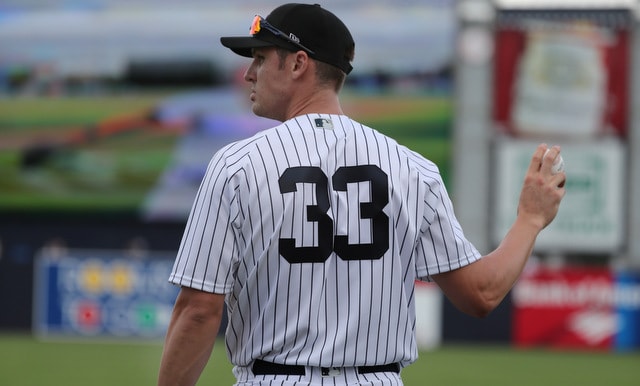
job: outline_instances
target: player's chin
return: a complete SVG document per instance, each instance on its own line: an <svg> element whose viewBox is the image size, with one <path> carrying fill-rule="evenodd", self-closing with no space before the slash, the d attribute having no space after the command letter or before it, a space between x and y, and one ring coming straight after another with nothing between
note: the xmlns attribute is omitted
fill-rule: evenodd
<svg viewBox="0 0 640 386"><path fill-rule="evenodd" d="M252 100L252 107L251 105L252 111L253 113L258 116L262 116L263 110L260 105L260 104L255 102L255 100Z"/></svg>

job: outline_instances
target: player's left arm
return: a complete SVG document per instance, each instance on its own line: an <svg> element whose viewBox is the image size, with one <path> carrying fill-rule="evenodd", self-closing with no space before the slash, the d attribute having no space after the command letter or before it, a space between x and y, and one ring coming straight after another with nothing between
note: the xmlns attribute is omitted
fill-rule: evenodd
<svg viewBox="0 0 640 386"><path fill-rule="evenodd" d="M521 192L516 220L496 249L477 261L461 268L447 272L431 275L433 279L457 308L473 316L483 317L497 307L511 289L520 275L532 251L539 232L547 226L557 214L561 200L565 194L564 183L566 177L564 172L552 173L552 165L561 150L555 146L546 154L546 145L540 144L533 156Z"/></svg>
<svg viewBox="0 0 640 386"><path fill-rule="evenodd" d="M521 273L532 250L539 229L518 218L507 235L497 249L470 264L455 270L432 275L432 278L451 302L461 311L476 317L485 317L500 304L514 284Z"/></svg>
<svg viewBox="0 0 640 386"><path fill-rule="evenodd" d="M210 357L219 330L224 309L224 295L205 292L186 287L182 287L176 301L167 333L160 368L158 380L158 386L170 386L195 385Z"/></svg>

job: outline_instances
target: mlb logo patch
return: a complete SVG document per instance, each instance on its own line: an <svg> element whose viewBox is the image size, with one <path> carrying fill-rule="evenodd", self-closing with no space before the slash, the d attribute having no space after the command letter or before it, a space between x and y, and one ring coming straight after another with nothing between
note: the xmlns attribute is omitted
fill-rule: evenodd
<svg viewBox="0 0 640 386"><path fill-rule="evenodd" d="M319 118L315 119L315 124L316 128L329 129L333 129L333 125L331 120L330 119L322 118Z"/></svg>

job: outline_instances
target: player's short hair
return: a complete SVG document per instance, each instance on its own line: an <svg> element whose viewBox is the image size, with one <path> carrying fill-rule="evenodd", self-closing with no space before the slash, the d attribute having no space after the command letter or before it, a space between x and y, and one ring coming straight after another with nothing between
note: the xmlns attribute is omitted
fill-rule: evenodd
<svg viewBox="0 0 640 386"><path fill-rule="evenodd" d="M316 61L316 77L321 85L332 84L336 93L340 91L346 79L347 74L340 69L334 66L324 63L325 62Z"/></svg>
<svg viewBox="0 0 640 386"><path fill-rule="evenodd" d="M347 74L342 70L332 65L316 60L315 59L316 69L315 74L319 84L323 86L329 86L333 88L336 93L340 91L345 82ZM286 57L295 52L288 49L276 47L276 52L279 58L279 68L283 70Z"/></svg>

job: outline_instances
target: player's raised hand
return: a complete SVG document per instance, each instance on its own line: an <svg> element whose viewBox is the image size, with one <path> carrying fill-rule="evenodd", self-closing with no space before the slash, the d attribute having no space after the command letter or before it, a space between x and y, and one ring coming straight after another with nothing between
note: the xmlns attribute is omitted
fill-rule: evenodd
<svg viewBox="0 0 640 386"><path fill-rule="evenodd" d="M555 217L559 208L560 203L566 192L564 185L566 178L564 170L557 171L553 169L554 163L560 155L560 147L554 146L547 151L547 144L540 144L533 155L530 165L525 176L518 207L518 215L530 222L541 230L549 224Z"/></svg>

